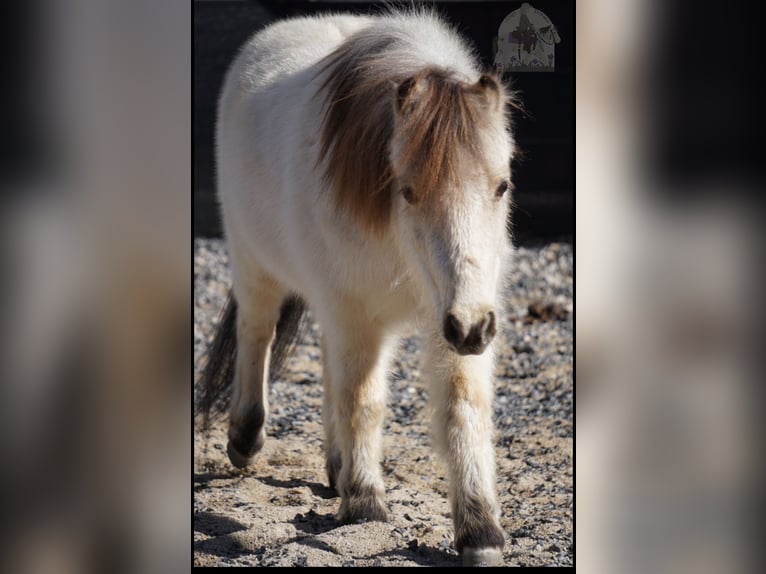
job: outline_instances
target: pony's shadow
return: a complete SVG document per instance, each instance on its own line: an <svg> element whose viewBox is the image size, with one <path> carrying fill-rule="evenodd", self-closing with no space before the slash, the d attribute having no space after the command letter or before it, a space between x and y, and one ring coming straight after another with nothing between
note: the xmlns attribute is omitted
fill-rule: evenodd
<svg viewBox="0 0 766 574"><path fill-rule="evenodd" d="M296 540L299 544L319 549L328 552L332 553L337 555L339 551L332 546L322 541L308 536L304 536L299 538Z"/></svg>
<svg viewBox="0 0 766 574"><path fill-rule="evenodd" d="M428 546L419 546L415 549L399 548L385 551L375 555L371 558L384 558L396 556L411 560L421 566L433 566L456 567L462 566L458 556L452 556L439 549Z"/></svg>
<svg viewBox="0 0 766 574"><path fill-rule="evenodd" d="M334 529L342 525L333 513L319 514L312 509L305 514L298 513L291 522L295 527L298 530L308 534L320 534ZM288 480L281 480L268 476L256 477L255 478L265 484L273 487L290 489L300 487L308 487L314 495L324 499L331 499L337 497L336 491L320 483L297 478L292 478Z"/></svg>
<svg viewBox="0 0 766 574"><path fill-rule="evenodd" d="M236 532L246 530L247 526L231 518L207 512L194 512L194 531L210 536L210 539L194 542L194 550L208 554L224 557L238 556L250 552L240 542L230 535Z"/></svg>
<svg viewBox="0 0 766 574"><path fill-rule="evenodd" d="M215 471L199 473L195 473L193 476L193 481L194 489L197 490L205 489L209 487L212 480L225 479L240 479L247 475L246 471L236 470L224 471Z"/></svg>
<svg viewBox="0 0 766 574"><path fill-rule="evenodd" d="M215 479L230 478L227 474L220 472L209 472L205 473L195 473L193 476L193 482L196 484L205 484Z"/></svg>
<svg viewBox="0 0 766 574"><path fill-rule="evenodd" d="M230 535L225 535L206 540L194 542L194 551L225 558L230 558L253 553L252 549L248 549L239 541L235 539Z"/></svg>
<svg viewBox="0 0 766 574"><path fill-rule="evenodd" d="M208 512L194 512L194 531L210 536L216 536L227 535L237 531L246 530L247 526L229 517L218 515Z"/></svg>
<svg viewBox="0 0 766 574"><path fill-rule="evenodd" d="M312 510L305 514L300 513L295 516L291 522L297 530L309 534L315 535L330 531L342 525L333 513L321 514L316 513Z"/></svg>
<svg viewBox="0 0 766 574"><path fill-rule="evenodd" d="M309 487L314 495L324 499L329 499L337 497L336 491L321 483L300 479L281 480L268 476L259 477L254 475L256 479L269 486L284 488L288 488Z"/></svg>

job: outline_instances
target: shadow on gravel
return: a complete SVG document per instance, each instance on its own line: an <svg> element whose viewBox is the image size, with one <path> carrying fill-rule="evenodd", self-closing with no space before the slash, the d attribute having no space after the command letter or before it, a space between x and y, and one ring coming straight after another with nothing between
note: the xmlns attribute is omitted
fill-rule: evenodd
<svg viewBox="0 0 766 574"><path fill-rule="evenodd" d="M253 551L244 546L237 540L228 535L224 535L202 541L198 541L194 543L194 551L225 558L230 558L253 553Z"/></svg>
<svg viewBox="0 0 766 574"><path fill-rule="evenodd" d="M236 469L215 472L195 473L193 477L193 481L195 490L204 489L210 487L209 483L213 480L226 479L240 479L247 475L247 471Z"/></svg>
<svg viewBox="0 0 766 574"><path fill-rule="evenodd" d="M403 548L390 550L372 556L372 558L384 559L388 558L397 557L412 561L422 566L444 566L449 567L462 565L459 557L450 555L439 549L423 545L413 549L407 549Z"/></svg>
<svg viewBox="0 0 766 574"><path fill-rule="evenodd" d="M332 553L337 555L340 553L334 547L329 544L325 543L324 541L318 540L309 536L304 537L294 540L299 544L315 548Z"/></svg>
<svg viewBox="0 0 766 574"><path fill-rule="evenodd" d="M314 495L318 496L324 499L331 499L337 496L336 492L323 484L302 479L279 480L272 477L253 477L267 485L283 488L288 488L309 487Z"/></svg>
<svg viewBox="0 0 766 574"><path fill-rule="evenodd" d="M321 514L316 513L312 508L306 514L298 513L291 522L297 530L311 534L320 534L334 529L342 525L333 513Z"/></svg>
<svg viewBox="0 0 766 574"><path fill-rule="evenodd" d="M194 517L194 531L210 536L217 536L230 534L237 531L246 530L246 526L235 520L228 517L222 516L207 512L195 512Z"/></svg>

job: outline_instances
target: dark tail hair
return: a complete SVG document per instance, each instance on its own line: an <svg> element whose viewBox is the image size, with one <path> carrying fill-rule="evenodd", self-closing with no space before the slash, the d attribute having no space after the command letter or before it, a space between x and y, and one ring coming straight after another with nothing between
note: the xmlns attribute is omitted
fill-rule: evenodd
<svg viewBox="0 0 766 574"><path fill-rule="evenodd" d="M195 416L203 415L203 429L208 430L213 419L226 410L231 393L231 387L234 377L237 346L236 333L237 302L229 292L214 339L208 351L207 361L198 384L199 396L195 406ZM285 361L294 348L299 338L306 308L305 302L299 296L293 295L285 299L280 310L280 316L276 329L276 334L271 349L270 375L272 379L280 374Z"/></svg>

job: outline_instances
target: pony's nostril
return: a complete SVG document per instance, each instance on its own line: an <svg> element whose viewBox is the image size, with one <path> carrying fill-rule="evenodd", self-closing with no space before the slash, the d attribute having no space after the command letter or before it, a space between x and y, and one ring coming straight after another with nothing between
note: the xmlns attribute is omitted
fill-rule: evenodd
<svg viewBox="0 0 766 574"><path fill-rule="evenodd" d="M451 313L448 313L445 319L444 326L444 336L447 341L456 347L460 345L464 337L462 326L458 319Z"/></svg>
<svg viewBox="0 0 766 574"><path fill-rule="evenodd" d="M451 313L446 314L444 325L444 337L454 348L460 355L481 354L495 336L497 330L495 313L491 311L485 314L480 320L470 325L470 328L466 329L463 324Z"/></svg>

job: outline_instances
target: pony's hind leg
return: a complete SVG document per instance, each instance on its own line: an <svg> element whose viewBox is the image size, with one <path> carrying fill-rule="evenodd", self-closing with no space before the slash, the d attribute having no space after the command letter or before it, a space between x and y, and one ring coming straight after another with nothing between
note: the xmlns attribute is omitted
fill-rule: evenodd
<svg viewBox="0 0 766 574"><path fill-rule="evenodd" d="M230 409L230 425L228 437L227 453L233 465L239 467L247 467L255 454L261 450L265 440L265 423L268 412L268 376L271 345L274 339L276 325L279 319L281 305L287 292L274 280L263 274L259 274L246 285L238 285L235 277L235 294L238 305L237 328L237 353L235 377Z"/></svg>
<svg viewBox="0 0 766 574"><path fill-rule="evenodd" d="M353 523L360 519L385 521L387 517L384 501L384 488L381 469L382 437L382 424L386 401L385 366L388 353L383 328L369 320L362 305L351 300L346 300L333 307L338 311L334 317L326 317L321 320L326 338L326 352L331 374L330 380L331 392L328 405L332 416L334 446L330 444L328 464L331 475L337 470L333 455L340 451L341 469L336 478L337 489L341 497L339 519L344 523Z"/></svg>
<svg viewBox="0 0 766 574"><path fill-rule="evenodd" d="M492 419L492 379L494 363L492 348L477 356L461 356L447 348L439 334L429 340L426 372L429 377L434 416L432 433L436 444L446 459L449 479L449 492L455 530L455 547L463 557L464 565L478 565L485 562L492 566L501 563L504 538L499 522L500 511L496 495L495 462Z"/></svg>

